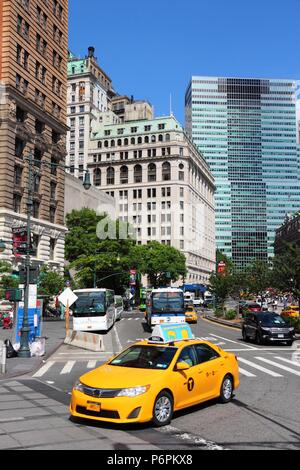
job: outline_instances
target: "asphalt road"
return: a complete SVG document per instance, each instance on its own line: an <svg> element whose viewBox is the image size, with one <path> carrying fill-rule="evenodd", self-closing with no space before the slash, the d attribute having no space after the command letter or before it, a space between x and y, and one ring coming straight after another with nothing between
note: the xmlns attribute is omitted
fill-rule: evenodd
<svg viewBox="0 0 300 470"><path fill-rule="evenodd" d="M251 343L244 343L240 331L214 324L202 319L192 327L195 337L204 338L228 351L234 352L239 358L241 377L241 385L231 403L222 405L214 401L175 414L171 426L158 430L154 429L149 425L127 427L87 422L76 424L69 420L67 407L73 383L84 373L102 363L114 354L138 340L149 337L149 332L144 324L142 313L125 313L122 320L104 337L105 353L93 353L64 345L32 376L8 383L0 383L0 432L19 442L20 432L27 432L34 421L39 421L41 428L38 443L21 440L19 445L10 444L10 448L69 448L71 442L66 438L74 434L76 448L86 448L93 443L94 448L121 449L162 449L166 450L199 449L300 449L300 362L293 361L297 343L291 348L283 345L273 346L257 346ZM6 387L9 392L19 399L19 406L10 413L2 414ZM31 416L29 411L36 406L39 414ZM62 428L67 430L59 440L58 432ZM18 431L20 423L26 427L26 431ZM28 397L39 396L30 402L31 406L27 403ZM60 423L60 428L56 429L53 419ZM49 438L49 427L54 433Z"/></svg>

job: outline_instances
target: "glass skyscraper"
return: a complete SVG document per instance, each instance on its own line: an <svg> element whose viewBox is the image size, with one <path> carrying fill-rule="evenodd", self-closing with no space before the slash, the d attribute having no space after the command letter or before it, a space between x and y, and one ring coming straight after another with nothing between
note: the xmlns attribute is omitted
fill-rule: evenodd
<svg viewBox="0 0 300 470"><path fill-rule="evenodd" d="M300 209L300 187L298 157L296 134L296 82L292 80L233 78L221 78L193 76L185 96L186 116L186 131L200 149L209 164L216 181L216 233L217 247L234 261L237 266L244 267L255 259L266 260L274 255L275 230L282 224L287 213L294 213Z"/></svg>

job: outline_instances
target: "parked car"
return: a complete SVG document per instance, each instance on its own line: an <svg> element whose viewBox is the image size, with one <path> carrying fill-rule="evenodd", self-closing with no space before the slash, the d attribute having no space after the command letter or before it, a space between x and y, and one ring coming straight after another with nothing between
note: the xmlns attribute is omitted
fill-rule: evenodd
<svg viewBox="0 0 300 470"><path fill-rule="evenodd" d="M274 343L283 342L290 346L292 345L295 338L295 331L294 327L290 327L288 323L279 315L271 312L251 312L245 317L242 328L242 333L244 341L254 340L253 341L260 345L267 342Z"/></svg>

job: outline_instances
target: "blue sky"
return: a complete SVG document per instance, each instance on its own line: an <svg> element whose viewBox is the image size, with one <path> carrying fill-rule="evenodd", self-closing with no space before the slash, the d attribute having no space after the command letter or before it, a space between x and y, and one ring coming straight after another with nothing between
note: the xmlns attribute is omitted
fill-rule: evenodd
<svg viewBox="0 0 300 470"><path fill-rule="evenodd" d="M69 47L74 53L82 56L86 54L88 46L95 46L100 65L112 79L115 90L122 94L133 95L137 99L146 99L154 105L156 116L169 114L170 103L170 94L172 94L173 112L182 124L184 123L184 98L186 87L192 75L233 76L300 79L300 0L114 0L110 1L88 0L69 0L70 22Z"/></svg>

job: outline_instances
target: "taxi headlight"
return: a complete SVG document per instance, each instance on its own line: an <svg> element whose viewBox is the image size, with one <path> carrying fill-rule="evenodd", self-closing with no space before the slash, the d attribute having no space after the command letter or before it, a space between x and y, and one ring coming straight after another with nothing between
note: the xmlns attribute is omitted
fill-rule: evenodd
<svg viewBox="0 0 300 470"><path fill-rule="evenodd" d="M135 397L141 395L145 393L149 390L150 386L151 385L146 385L148 386L141 386L130 388L121 389L117 395L117 397Z"/></svg>
<svg viewBox="0 0 300 470"><path fill-rule="evenodd" d="M74 390L84 393L84 388L83 384L79 381L78 381L74 384L73 389Z"/></svg>

